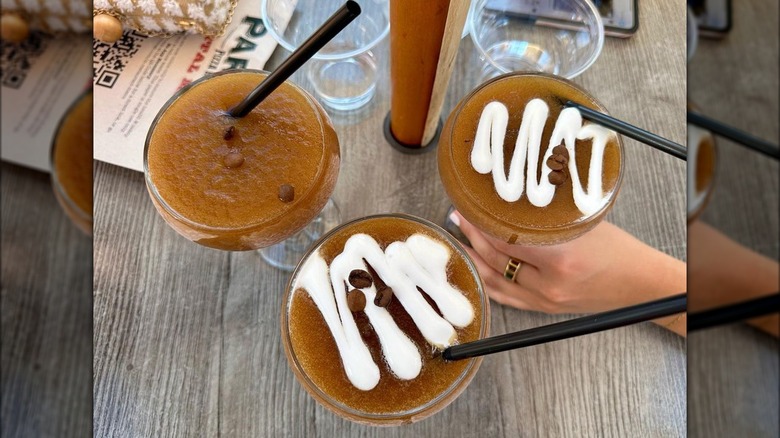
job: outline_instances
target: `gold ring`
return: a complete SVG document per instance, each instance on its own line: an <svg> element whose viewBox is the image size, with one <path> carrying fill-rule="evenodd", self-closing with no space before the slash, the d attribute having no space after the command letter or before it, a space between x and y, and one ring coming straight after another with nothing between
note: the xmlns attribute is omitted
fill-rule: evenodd
<svg viewBox="0 0 780 438"><path fill-rule="evenodd" d="M508 280L514 282L522 266L523 262L514 258L510 257L504 271L504 277Z"/></svg>

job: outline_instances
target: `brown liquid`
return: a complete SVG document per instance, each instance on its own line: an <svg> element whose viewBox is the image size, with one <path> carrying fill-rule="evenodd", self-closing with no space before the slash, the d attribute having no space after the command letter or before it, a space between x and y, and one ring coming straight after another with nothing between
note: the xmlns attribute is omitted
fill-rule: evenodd
<svg viewBox="0 0 780 438"><path fill-rule="evenodd" d="M86 233L91 234L92 226L93 200L93 153L92 149L93 135L93 96L91 92L83 95L68 111L61 122L55 137L52 160L55 195L68 216Z"/></svg>
<svg viewBox="0 0 780 438"><path fill-rule="evenodd" d="M542 75L526 74L515 74L502 77L480 88L460 102L448 119L443 131L439 153L439 168L444 186L453 203L466 219L478 226L481 230L510 243L537 245L557 243L571 239L594 227L606 213L607 208L587 218L574 204L571 175L557 188L551 204L544 207L536 207L529 202L526 193L516 202L507 202L497 195L492 174L481 174L472 168L470 159L473 143L480 117L485 106L492 101L499 101L508 107L509 119L504 145L505 169L508 170L526 104L534 98L542 99L550 109L547 122L543 132L536 178L540 177L545 153L556 122L565 102L569 100L604 111L597 102L567 82ZM620 141L614 139L608 142L604 152L603 189L605 194L611 193L610 207L616 195L622 162ZM587 189L589 164L591 156L591 140L577 140L576 145L576 164L582 186Z"/></svg>
<svg viewBox="0 0 780 438"><path fill-rule="evenodd" d="M430 103L450 0L403 1L393 0L390 4L391 89L391 128L394 138L405 145L420 145L424 132L425 124Z"/></svg>
<svg viewBox="0 0 780 438"><path fill-rule="evenodd" d="M690 223L696 219L707 204L712 193L716 162L716 151L713 137L709 134L702 137L698 145L697 154L694 158L696 160L695 179L695 193L699 194L706 192L706 198L697 209L688 212L688 222Z"/></svg>
<svg viewBox="0 0 780 438"><path fill-rule="evenodd" d="M698 193L705 191L711 184L714 178L716 159L716 154L714 140L711 133L706 132L706 135L702 135L699 141L696 157L693 158L696 160L695 191ZM701 111L699 107L693 103L689 101L686 106L687 110L699 112ZM689 128L690 129L700 129L698 128Z"/></svg>
<svg viewBox="0 0 780 438"><path fill-rule="evenodd" d="M715 156L714 145L711 137L704 137L701 142L698 149L698 153L696 159L696 191L699 192L706 190L711 183L713 178L715 166Z"/></svg>
<svg viewBox="0 0 780 438"><path fill-rule="evenodd" d="M306 291L300 289L293 292L289 302L289 329L291 348L303 371L318 388L342 404L364 413L383 414L404 412L426 404L451 387L469 364L469 360L450 362L443 361L438 351L428 344L398 300L394 298L388 308L396 323L413 341L423 357L423 366L420 375L416 379L405 381L395 377L384 362L379 341L364 312L353 312L358 328L380 370L379 384L369 392L356 389L347 378L336 344L322 315ZM341 252L347 239L358 232L371 235L383 249L393 242L405 240L413 234L422 234L447 244L440 236L419 224L408 220L395 218L374 218L351 225L337 232L320 247L320 253L328 264ZM479 339L482 322L481 311L483 304L478 292L479 280L469 268L465 259L454 246L448 245L452 253L448 268L448 280L468 298L475 310L475 320L464 329L456 329L459 343Z"/></svg>
<svg viewBox="0 0 780 438"><path fill-rule="evenodd" d="M298 231L311 221L323 208L335 186L339 164L339 146L335 132L324 110L305 92L289 83L284 83L245 117L236 120L225 114L261 82L266 75L252 70L213 76L192 86L165 109L154 127L148 145L148 179L164 201L180 218L170 212L152 195L153 200L163 216L180 233L203 245L229 250L255 249L277 243ZM294 198L290 203L280 200L279 189L284 183L294 187ZM224 139L231 125L234 129L232 138ZM240 165L228 162L238 156Z"/></svg>

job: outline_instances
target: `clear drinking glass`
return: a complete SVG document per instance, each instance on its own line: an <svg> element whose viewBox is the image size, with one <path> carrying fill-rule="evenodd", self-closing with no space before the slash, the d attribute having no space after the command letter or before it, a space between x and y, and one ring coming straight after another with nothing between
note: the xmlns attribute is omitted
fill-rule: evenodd
<svg viewBox="0 0 780 438"><path fill-rule="evenodd" d="M687 11L686 41L687 43L687 61L690 61L695 54L698 42L698 25L694 14L689 5Z"/></svg>
<svg viewBox="0 0 780 438"><path fill-rule="evenodd" d="M426 220L405 214L383 214L357 219L343 224L329 232L311 247L301 260L291 278L284 294L281 309L281 333L284 349L288 362L298 381L315 400L331 411L351 421L377 426L387 426L407 424L427 418L443 409L451 403L465 390L476 374L483 358L479 357L467 359L463 370L447 386L445 390L435 395L432 399L406 411L381 414L366 412L356 407L346 405L319 387L307 372L307 368L317 366L311 360L299 360L300 353L296 354L291 334L290 311L293 296L301 269L309 258L322 247L337 241L341 246L346 238L345 232L350 235L366 232L365 224L377 221L393 221L392 228L412 228L417 233L432 236L444 243L466 263L457 270L475 285L480 307L475 313L480 315L481 324L478 328L478 340L489 336L490 324L490 303L475 265L463 248L461 244L440 227ZM312 337L330 336L329 332L311 332ZM374 396L381 400L382 394L378 393ZM389 374L381 378L393 378Z"/></svg>
<svg viewBox="0 0 780 438"><path fill-rule="evenodd" d="M579 75L593 64L602 50L604 39L604 27L600 14L592 2L585 0L554 1L543 7L535 2L528 0L475 0L471 6L469 21L469 31L483 64L482 81L502 74L517 71L544 72L570 79Z"/></svg>
<svg viewBox="0 0 780 438"><path fill-rule="evenodd" d="M360 3L362 12L357 18L324 47L307 64L307 75L314 87L316 95L326 106L338 110L354 110L367 104L372 98L375 92L377 77L377 60L372 50L389 32L389 12L387 0L369 0ZM262 0L261 11L270 34L282 47L291 52L297 48L343 4L343 0Z"/></svg>

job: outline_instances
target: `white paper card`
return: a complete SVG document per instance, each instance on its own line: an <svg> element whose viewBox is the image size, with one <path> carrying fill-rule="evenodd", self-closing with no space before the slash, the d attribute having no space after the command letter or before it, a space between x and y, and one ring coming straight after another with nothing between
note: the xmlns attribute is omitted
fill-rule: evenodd
<svg viewBox="0 0 780 438"><path fill-rule="evenodd" d="M50 171L50 151L56 128L66 111L89 86L90 70L89 60L90 56L89 44L91 37L87 35L64 37L53 37L34 32L27 40L19 44L2 43L2 56L0 63L2 74L2 145L0 152L3 160L44 171Z"/></svg>
<svg viewBox="0 0 780 438"><path fill-rule="evenodd" d="M121 39L112 45L95 42L93 47L94 89L94 158L142 172L144 143L149 129L158 112L178 89L206 74L230 68L262 69L276 47L276 42L268 33L260 16L260 0L241 0L238 5L225 36L213 39L195 35L182 35L170 38L146 38L132 31L126 32Z"/></svg>

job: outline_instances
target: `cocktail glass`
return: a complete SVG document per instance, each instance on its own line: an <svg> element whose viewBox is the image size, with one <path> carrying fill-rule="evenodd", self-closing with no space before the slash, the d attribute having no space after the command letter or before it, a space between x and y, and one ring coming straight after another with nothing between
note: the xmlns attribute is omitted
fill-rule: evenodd
<svg viewBox="0 0 780 438"><path fill-rule="evenodd" d="M459 342L484 338L489 335L490 312L489 301L475 266L459 242L438 226L426 220L403 214L385 214L362 218L343 224L331 231L314 244L304 256L292 276L282 301L281 316L281 332L284 349L289 363L298 381L314 399L331 411L349 420L364 424L388 426L412 423L426 418L443 409L452 402L464 391L475 375L481 363L482 357L453 362L447 362L435 354L426 360L429 368L453 366L454 378L441 384L441 390L422 398L421 402L407 408L380 413L347 404L326 390L327 372L315 368L322 365L340 367L342 363L336 348L327 343L333 341L327 328L314 327L314 323L325 324L320 313L315 313L316 322L306 319L306 324L292 320L301 317L301 313L290 316L294 300L311 300L307 294L298 284L302 269L315 254L322 256L328 264L332 257L325 254L343 248L347 239L357 233L372 235L381 245L383 230L396 237L389 239L396 242L418 233L432 238L450 248L450 256L447 272L448 280L464 289L468 288L479 308L475 310L475 320L465 329L470 329L474 339L458 339ZM431 374L426 375L422 373L413 380L402 381L387 371L381 374L378 386L355 397L367 397L380 405L391 396L382 390L398 382L398 391L391 395L396 399L392 403L403 404L414 396L416 383L424 386L430 384L430 380L415 381L415 379L430 379ZM302 333L293 333L295 327L304 327L306 334L316 337L316 352L307 350L304 342L295 340ZM416 345L422 354L430 355L433 347L423 341L417 341L424 345ZM364 340L375 336L375 332L362 334ZM384 381L389 381L389 386L381 387ZM351 383L337 385L342 389ZM340 379L346 379L346 375L339 374ZM399 322L399 315L394 315L395 320ZM426 367L423 362L423 373Z"/></svg>
<svg viewBox="0 0 780 438"><path fill-rule="evenodd" d="M178 91L157 114L147 137L144 152L144 169L146 184L153 203L166 222L181 235L199 244L217 249L236 251L261 249L260 255L270 264L281 269L292 269L309 243L313 242L326 230L340 221L338 209L330 199L337 179L340 160L338 139L327 114L311 95L291 82L287 81L248 115L237 120L226 113L264 79L269 73L255 70L226 70L197 80Z"/></svg>

